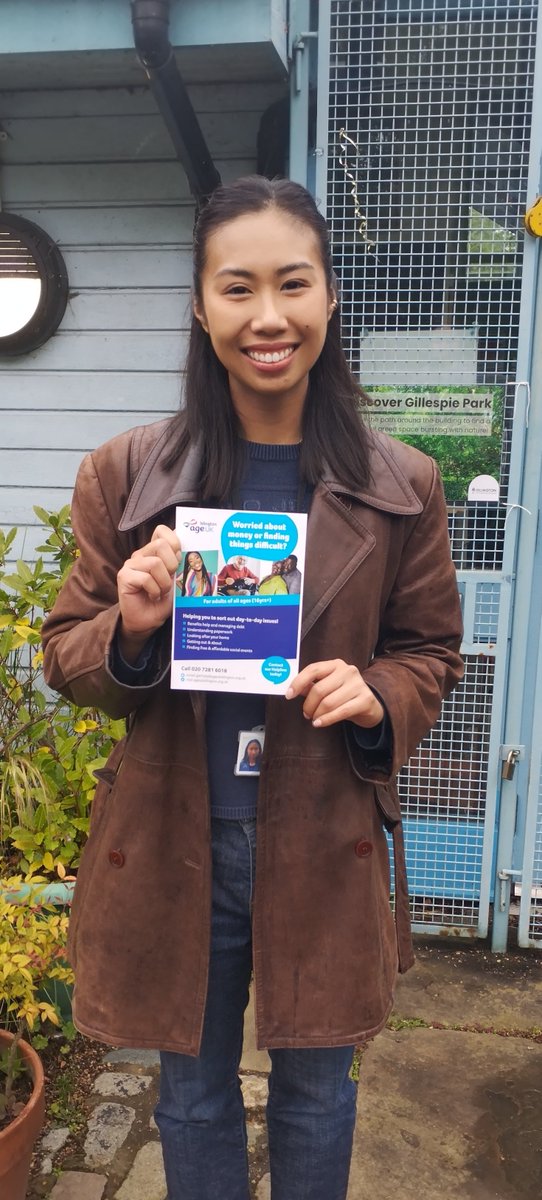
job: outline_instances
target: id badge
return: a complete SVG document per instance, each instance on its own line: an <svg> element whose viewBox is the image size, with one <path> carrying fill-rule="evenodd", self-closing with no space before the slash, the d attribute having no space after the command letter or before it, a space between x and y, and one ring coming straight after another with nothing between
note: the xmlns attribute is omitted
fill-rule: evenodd
<svg viewBox="0 0 542 1200"><path fill-rule="evenodd" d="M235 776L246 777L260 775L260 765L265 739L265 728L260 725L251 730L241 730L238 734L238 751L234 771Z"/></svg>

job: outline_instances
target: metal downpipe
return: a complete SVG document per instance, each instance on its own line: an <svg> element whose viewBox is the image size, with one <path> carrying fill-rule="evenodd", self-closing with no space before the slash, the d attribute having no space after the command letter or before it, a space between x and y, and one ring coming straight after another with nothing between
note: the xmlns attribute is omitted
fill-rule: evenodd
<svg viewBox="0 0 542 1200"><path fill-rule="evenodd" d="M170 0L131 0L131 13L136 51L148 77L152 91L173 143L177 156L187 175L189 186L198 206L204 203L209 196L221 183L221 178L213 162L195 112L180 74L169 38Z"/></svg>

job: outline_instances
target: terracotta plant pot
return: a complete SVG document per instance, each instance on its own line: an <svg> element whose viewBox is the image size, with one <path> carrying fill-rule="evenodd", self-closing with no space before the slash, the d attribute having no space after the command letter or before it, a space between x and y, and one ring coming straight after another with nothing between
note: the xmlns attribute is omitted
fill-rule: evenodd
<svg viewBox="0 0 542 1200"><path fill-rule="evenodd" d="M45 1113L44 1074L40 1058L28 1043L22 1040L19 1044L21 1054L33 1080L33 1089L31 1097L21 1113L10 1123L0 1131L0 1195L3 1200L25 1200L33 1148L43 1126ZM13 1038L12 1034L0 1030L0 1050L5 1050Z"/></svg>

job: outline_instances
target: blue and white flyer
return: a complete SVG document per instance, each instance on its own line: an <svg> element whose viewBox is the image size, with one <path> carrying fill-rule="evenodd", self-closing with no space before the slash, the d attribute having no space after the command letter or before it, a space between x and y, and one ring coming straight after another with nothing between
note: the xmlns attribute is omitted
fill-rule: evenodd
<svg viewBox="0 0 542 1200"><path fill-rule="evenodd" d="M171 688L283 695L298 670L307 522L306 514L257 512L179 507L176 511L176 530L183 550L175 581L171 678Z"/></svg>

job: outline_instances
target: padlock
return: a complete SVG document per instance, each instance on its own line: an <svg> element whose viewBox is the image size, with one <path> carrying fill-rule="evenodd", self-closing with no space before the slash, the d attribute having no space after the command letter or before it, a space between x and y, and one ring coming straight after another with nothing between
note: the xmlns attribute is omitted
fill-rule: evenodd
<svg viewBox="0 0 542 1200"><path fill-rule="evenodd" d="M502 778L505 780L510 780L513 778L516 765L519 755L519 751L516 749L511 749L508 754L506 759L503 764L502 773Z"/></svg>

